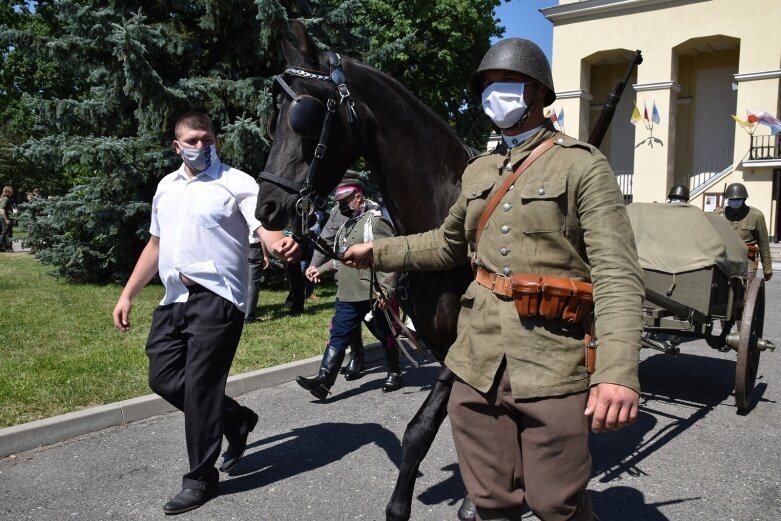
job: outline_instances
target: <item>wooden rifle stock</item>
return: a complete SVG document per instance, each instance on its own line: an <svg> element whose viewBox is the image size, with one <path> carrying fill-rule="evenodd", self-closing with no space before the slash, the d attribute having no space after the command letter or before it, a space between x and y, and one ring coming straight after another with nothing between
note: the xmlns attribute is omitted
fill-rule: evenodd
<svg viewBox="0 0 781 521"><path fill-rule="evenodd" d="M641 55L641 51L637 50L635 55L629 65L624 79L617 84L613 93L610 94L596 123L588 139L588 143L596 147L599 147L613 118L617 106L626 85L629 81L633 71L636 66L642 63L643 59Z"/></svg>

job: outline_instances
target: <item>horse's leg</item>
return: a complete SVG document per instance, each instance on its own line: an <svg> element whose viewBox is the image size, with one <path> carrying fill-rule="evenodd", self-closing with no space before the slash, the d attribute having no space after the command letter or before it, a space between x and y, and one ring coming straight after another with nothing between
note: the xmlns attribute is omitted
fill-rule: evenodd
<svg viewBox="0 0 781 521"><path fill-rule="evenodd" d="M406 521L410 519L412 497L419 467L431 446L441 424L447 415L447 405L455 375L447 367L442 368L430 393L412 420L408 424L402 442L402 458L396 485L386 508L386 521Z"/></svg>

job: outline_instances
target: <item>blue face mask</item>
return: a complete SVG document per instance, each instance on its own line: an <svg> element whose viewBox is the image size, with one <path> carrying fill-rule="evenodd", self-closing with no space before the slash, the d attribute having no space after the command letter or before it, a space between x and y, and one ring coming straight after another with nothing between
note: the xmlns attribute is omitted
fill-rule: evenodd
<svg viewBox="0 0 781 521"><path fill-rule="evenodd" d="M744 201L743 199L728 199L728 205L733 209L738 209L743 205Z"/></svg>

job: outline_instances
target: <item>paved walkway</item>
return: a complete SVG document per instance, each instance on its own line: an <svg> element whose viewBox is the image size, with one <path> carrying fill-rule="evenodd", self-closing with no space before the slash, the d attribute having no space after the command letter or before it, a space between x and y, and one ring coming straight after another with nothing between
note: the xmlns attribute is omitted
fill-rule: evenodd
<svg viewBox="0 0 781 521"><path fill-rule="evenodd" d="M678 358L643 349L640 376L644 391L639 420L623 432L592 435L593 475L589 488L602 521L726 520L745 521L777 521L781 516L781 352L762 354L756 392L758 404L748 415L736 414L732 392L735 374L735 354L715 352L700 341L683 344ZM291 381L245 393L239 400L257 411L261 418L244 459L221 484L221 496L195 511L180 516L185 520L382 520L384 507L396 478L404 427L425 398L438 368L432 365L407 370L403 391L381 394L382 364L376 361L370 374L355 382L337 381L332 399L326 404L313 402L308 394ZM177 489L186 466L182 414L172 413L110 428L0 460L0 520L144 520L164 519L160 508ZM447 421L423 464L414 497L412 520L453 520L463 491ZM781 340L781 323L777 320L781 297L781 279L769 282L765 337ZM523 519L537 519L527 512Z"/></svg>

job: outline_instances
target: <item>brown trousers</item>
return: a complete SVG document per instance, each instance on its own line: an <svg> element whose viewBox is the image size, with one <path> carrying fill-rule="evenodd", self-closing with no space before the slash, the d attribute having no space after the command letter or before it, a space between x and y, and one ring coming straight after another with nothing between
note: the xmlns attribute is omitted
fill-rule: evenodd
<svg viewBox="0 0 781 521"><path fill-rule="evenodd" d="M448 408L461 474L469 495L475 504L479 521L520 521L524 502L542 521L591 521L596 519L586 488L591 474L591 458L588 446L589 425L584 413L588 392L534 400L517 400L512 397L506 363L502 363L490 392L483 394L458 379L453 386Z"/></svg>

